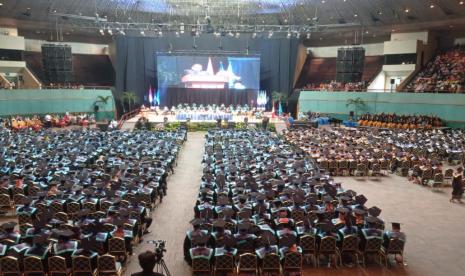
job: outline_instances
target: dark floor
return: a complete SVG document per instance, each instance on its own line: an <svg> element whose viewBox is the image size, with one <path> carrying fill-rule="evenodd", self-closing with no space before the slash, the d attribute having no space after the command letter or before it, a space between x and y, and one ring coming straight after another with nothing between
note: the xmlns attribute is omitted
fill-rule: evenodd
<svg viewBox="0 0 465 276"><path fill-rule="evenodd" d="M336 179L343 183L343 187L352 189L367 196L368 200L367 206L376 205L383 210L381 216L390 228L390 222L395 221L401 222L403 230L407 235L407 242L405 250L406 259L406 266L386 269L376 264L370 264L365 268L314 268L310 266L305 267L304 275L465 275L465 205L449 203L449 188L440 193L436 193L427 188L408 182L406 178L393 175L379 178L362 178L342 177ZM152 233L145 236L145 241L135 249L136 254L128 265L126 276L139 270L137 260L137 253L154 247L144 242L148 240L162 239L167 241L167 251L164 258L173 276L190 275L190 267L183 261L183 243L186 231L190 228L189 221L193 215L193 208L200 181L202 171L201 158L203 153L204 133L190 133L178 160L178 165L175 170L175 174L170 177L168 195L154 213L154 224L151 228Z"/></svg>

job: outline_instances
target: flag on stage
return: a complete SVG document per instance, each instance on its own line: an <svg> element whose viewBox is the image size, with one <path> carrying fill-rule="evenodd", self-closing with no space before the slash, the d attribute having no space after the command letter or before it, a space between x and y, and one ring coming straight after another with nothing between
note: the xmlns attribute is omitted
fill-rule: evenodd
<svg viewBox="0 0 465 276"><path fill-rule="evenodd" d="M282 106L280 101L279 103L278 112L279 117L280 116L281 116L283 112Z"/></svg>
<svg viewBox="0 0 465 276"><path fill-rule="evenodd" d="M210 56L208 60L207 71L208 75L213 76L214 74L214 72L211 59Z"/></svg>
<svg viewBox="0 0 465 276"><path fill-rule="evenodd" d="M153 103L153 91L151 85L149 87L148 94L148 98L150 105L150 107Z"/></svg>
<svg viewBox="0 0 465 276"><path fill-rule="evenodd" d="M158 89L155 96L155 105L159 106L160 104L160 93L159 89Z"/></svg>

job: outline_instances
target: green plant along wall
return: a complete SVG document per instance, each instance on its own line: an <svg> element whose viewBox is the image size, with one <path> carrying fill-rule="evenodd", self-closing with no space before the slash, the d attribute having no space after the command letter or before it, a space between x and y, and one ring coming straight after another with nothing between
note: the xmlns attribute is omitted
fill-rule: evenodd
<svg viewBox="0 0 465 276"><path fill-rule="evenodd" d="M302 91L300 94L298 107L300 112L306 112L310 111L324 113L336 118L343 119L347 119L350 111L356 111L357 115L368 113L392 113L410 115L436 115L446 122L447 125L453 127L465 127L465 94L443 94L421 93L371 93L349 92L330 92Z"/></svg>
<svg viewBox="0 0 465 276"><path fill-rule="evenodd" d="M62 114L66 112L87 113L95 113L97 120L110 119L115 117L114 101L111 90L100 90L60 89L58 90L0 90L0 116L46 114ZM98 112L94 112L94 107L98 105ZM106 98L106 102L101 100Z"/></svg>

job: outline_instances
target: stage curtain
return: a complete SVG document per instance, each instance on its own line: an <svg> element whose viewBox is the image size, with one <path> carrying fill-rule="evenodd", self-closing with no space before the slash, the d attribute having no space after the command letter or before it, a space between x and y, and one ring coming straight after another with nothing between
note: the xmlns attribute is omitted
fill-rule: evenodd
<svg viewBox="0 0 465 276"><path fill-rule="evenodd" d="M295 88L297 82L301 74L302 70L307 58L307 48L302 44L301 43L298 47L298 49L296 59L296 63L294 75L294 79L292 87Z"/></svg>

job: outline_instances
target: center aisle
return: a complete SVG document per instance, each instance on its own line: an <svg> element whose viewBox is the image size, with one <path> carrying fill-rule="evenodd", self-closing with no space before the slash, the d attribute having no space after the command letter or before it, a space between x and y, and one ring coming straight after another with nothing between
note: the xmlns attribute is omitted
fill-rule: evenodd
<svg viewBox="0 0 465 276"><path fill-rule="evenodd" d="M163 198L163 203L159 204L152 214L153 219L153 223L150 229L151 233L144 236L144 241L134 249L135 255L132 256L125 275L130 275L141 270L138 263L137 255L147 250L154 250L153 244L148 244L147 241L156 240L166 240L166 246L167 252L165 252L164 259L172 275L191 275L190 267L184 262L183 245L186 231L191 228L189 222L192 218L194 214L193 209L198 192L203 168L201 162L204 152L205 132L188 133L188 138L180 152L174 174L168 178L168 195Z"/></svg>

